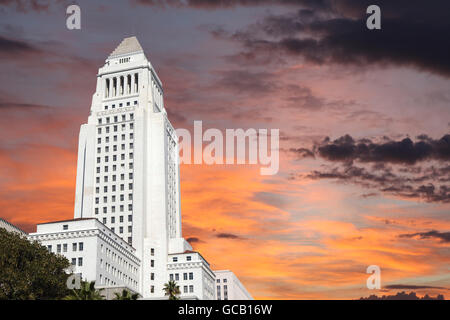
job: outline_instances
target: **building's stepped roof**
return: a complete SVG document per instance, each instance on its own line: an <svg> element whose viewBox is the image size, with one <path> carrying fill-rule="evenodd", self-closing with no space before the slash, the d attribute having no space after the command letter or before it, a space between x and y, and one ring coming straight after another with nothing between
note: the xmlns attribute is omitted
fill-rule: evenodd
<svg viewBox="0 0 450 320"><path fill-rule="evenodd" d="M131 36L133 37L124 38L122 41L110 55L109 58L113 58L117 56L129 54L134 53L143 53L143 50L138 40L135 36Z"/></svg>

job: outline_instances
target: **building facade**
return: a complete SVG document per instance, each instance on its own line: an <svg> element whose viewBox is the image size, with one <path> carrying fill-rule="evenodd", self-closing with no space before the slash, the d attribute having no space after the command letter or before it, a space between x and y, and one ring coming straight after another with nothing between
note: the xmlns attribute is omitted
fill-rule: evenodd
<svg viewBox="0 0 450 320"><path fill-rule="evenodd" d="M182 236L180 203L180 182L178 137L168 118L164 105L162 84L153 67L145 55L136 37L124 39L109 56L97 73L97 82L87 122L81 126L79 137L74 220L38 224L36 233L30 234L29 239L39 241L51 251L66 256L72 263L74 273L81 273L83 278L89 281L95 280L97 287L107 290L111 297L117 288L127 287L145 299L165 299L163 287L171 279L179 285L182 299L216 299L216 276L206 259L199 252L193 251L191 245Z"/></svg>
<svg viewBox="0 0 450 320"><path fill-rule="evenodd" d="M168 264L167 267L169 275L169 279L174 281L179 285L181 296L180 294L181 299L197 298L203 300L214 300L215 298L214 288L215 278L214 272L210 269L210 265L199 252L188 250L182 253L169 254Z"/></svg>
<svg viewBox="0 0 450 320"><path fill-rule="evenodd" d="M94 218L82 218L78 219L38 224L36 233L31 233L28 237L30 241L38 241L51 252L65 256L71 263L71 271L76 274L80 274L83 280L92 281L96 281L97 287L126 287L136 292L138 291L139 279L140 261L135 254L135 249L109 229Z"/></svg>
<svg viewBox="0 0 450 320"><path fill-rule="evenodd" d="M193 248L182 238L180 203L180 183L178 157L178 138L167 116L164 104L162 83L153 67L146 57L136 37L124 39L105 61L105 65L98 70L96 91L92 99L91 112L86 123L81 126L79 140L76 192L74 218L96 218L136 249L136 255L141 261L139 291L145 298L160 297L163 292L163 286L169 277L168 270L168 255L182 253Z"/></svg>
<svg viewBox="0 0 450 320"><path fill-rule="evenodd" d="M9 232L13 232L17 233L21 235L26 235L27 233L18 227L4 219L0 218L0 228L2 228L8 231Z"/></svg>
<svg viewBox="0 0 450 320"><path fill-rule="evenodd" d="M216 296L217 300L253 300L251 295L240 281L232 271L228 270L217 270L219 271L214 271L216 280Z"/></svg>

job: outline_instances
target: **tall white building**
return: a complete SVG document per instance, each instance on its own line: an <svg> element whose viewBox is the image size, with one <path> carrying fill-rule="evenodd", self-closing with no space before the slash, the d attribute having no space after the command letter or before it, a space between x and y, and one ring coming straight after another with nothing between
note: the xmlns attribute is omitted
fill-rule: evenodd
<svg viewBox="0 0 450 320"><path fill-rule="evenodd" d="M39 241L51 251L66 256L72 263L76 272L82 273L83 279L96 282L99 288L127 287L138 293L145 299L164 299L163 285L172 279L179 285L182 299L216 299L215 276L209 264L200 253L196 252L182 236L180 202L180 183L178 139L165 111L162 84L153 67L146 57L136 37L124 39L110 55L98 72L96 90L92 99L91 111L87 123L81 126L79 138L74 220L38 224L36 233L30 234L30 239Z"/></svg>
<svg viewBox="0 0 450 320"><path fill-rule="evenodd" d="M193 249L182 237L180 203L180 183L178 159L178 139L165 111L162 83L135 36L124 39L105 61L105 65L98 70L96 91L93 96L90 115L86 124L81 125L79 145L74 218L96 218L135 248L137 257L141 260L139 291L145 297L161 297L163 290L163 286L169 277L167 269L169 254L178 254Z"/></svg>

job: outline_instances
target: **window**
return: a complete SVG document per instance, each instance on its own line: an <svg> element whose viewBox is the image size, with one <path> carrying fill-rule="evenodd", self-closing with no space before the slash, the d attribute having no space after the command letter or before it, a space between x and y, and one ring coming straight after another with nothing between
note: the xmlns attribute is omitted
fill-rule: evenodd
<svg viewBox="0 0 450 320"><path fill-rule="evenodd" d="M72 258L71 264L74 266L76 265L76 258Z"/></svg>
<svg viewBox="0 0 450 320"><path fill-rule="evenodd" d="M153 293L154 293L154 288L153 284L150 288L150 292Z"/></svg>
<svg viewBox="0 0 450 320"><path fill-rule="evenodd" d="M83 258L81 257L79 258L78 259L78 266L82 266L83 264Z"/></svg>
<svg viewBox="0 0 450 320"><path fill-rule="evenodd" d="M58 244L57 247L57 253L61 253L61 244Z"/></svg>
<svg viewBox="0 0 450 320"><path fill-rule="evenodd" d="M220 283L220 279L217 279L216 282L219 283Z"/></svg>
<svg viewBox="0 0 450 320"><path fill-rule="evenodd" d="M73 243L73 251L77 251L77 243Z"/></svg>
<svg viewBox="0 0 450 320"><path fill-rule="evenodd" d="M68 225L63 225L63 230L68 230Z"/></svg>
<svg viewBox="0 0 450 320"><path fill-rule="evenodd" d="M183 280L187 280L188 278L188 274L187 273L183 273Z"/></svg>
<svg viewBox="0 0 450 320"><path fill-rule="evenodd" d="M186 286L183 287L183 292L186 293L188 292L188 287Z"/></svg>
<svg viewBox="0 0 450 320"><path fill-rule="evenodd" d="M178 260L178 258L177 257L173 257L173 262L177 262Z"/></svg>
<svg viewBox="0 0 450 320"><path fill-rule="evenodd" d="M150 266L153 267L154 267L154 260L151 260Z"/></svg>
<svg viewBox="0 0 450 320"><path fill-rule="evenodd" d="M63 252L67 252L67 247L68 247L66 243L64 244L63 245Z"/></svg>
<svg viewBox="0 0 450 320"><path fill-rule="evenodd" d="M150 280L154 280L154 273L151 273L150 278Z"/></svg>
<svg viewBox="0 0 450 320"><path fill-rule="evenodd" d="M152 257L153 255L154 257L154 248L151 248L150 252Z"/></svg>
<svg viewBox="0 0 450 320"><path fill-rule="evenodd" d="M171 273L169 277L170 281L173 281L174 279L174 275L172 274Z"/></svg>
<svg viewBox="0 0 450 320"><path fill-rule="evenodd" d="M191 271L189 274L189 280L193 280L193 274Z"/></svg>
<svg viewBox="0 0 450 320"><path fill-rule="evenodd" d="M194 286L193 285L189 285L189 292L192 293L194 292Z"/></svg>
<svg viewBox="0 0 450 320"><path fill-rule="evenodd" d="M227 283L227 279L223 279L223 283ZM225 285L225 287L226 287L226 286Z"/></svg>
<svg viewBox="0 0 450 320"><path fill-rule="evenodd" d="M132 242L132 237L128 237L128 242L131 246Z"/></svg>
<svg viewBox="0 0 450 320"><path fill-rule="evenodd" d="M175 280L178 281L179 281L179 275L177 272L175 275Z"/></svg>
<svg viewBox="0 0 450 320"><path fill-rule="evenodd" d="M191 261L191 256L187 256L186 259L187 261Z"/></svg>
<svg viewBox="0 0 450 320"><path fill-rule="evenodd" d="M84 248L83 243L84 242L80 242L78 245L78 247L79 251L83 251L83 246Z"/></svg>
<svg viewBox="0 0 450 320"><path fill-rule="evenodd" d="M128 221L131 222L132 220L132 215L128 215Z"/></svg>

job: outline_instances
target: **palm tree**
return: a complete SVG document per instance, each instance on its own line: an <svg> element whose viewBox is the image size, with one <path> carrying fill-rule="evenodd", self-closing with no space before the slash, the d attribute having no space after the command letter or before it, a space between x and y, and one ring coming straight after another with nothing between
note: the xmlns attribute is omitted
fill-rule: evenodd
<svg viewBox="0 0 450 320"><path fill-rule="evenodd" d="M114 292L115 296L114 300L137 300L139 296L139 294L137 293L130 293L132 292L126 289L123 289L121 293L115 293Z"/></svg>
<svg viewBox="0 0 450 320"><path fill-rule="evenodd" d="M79 289L72 289L70 294L63 299L66 300L104 300L104 296L103 296L100 291L104 289L99 290L95 289L95 281L88 282L86 281L82 281L81 284L81 288Z"/></svg>
<svg viewBox="0 0 450 320"><path fill-rule="evenodd" d="M164 284L164 286L163 291L165 292L165 296L169 296L169 300L179 300L179 297L176 295L179 295L181 293L179 287L176 283L175 281L171 280L168 283Z"/></svg>

